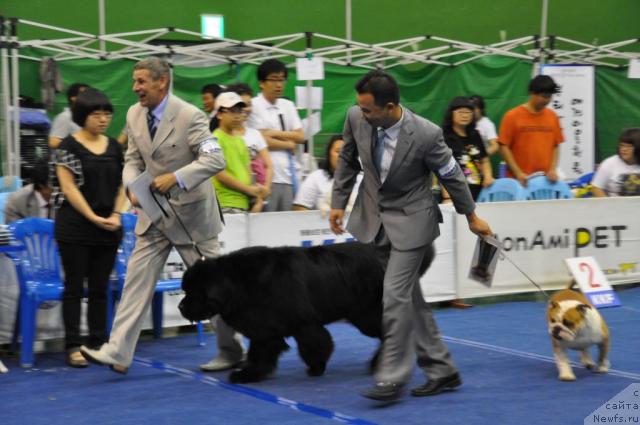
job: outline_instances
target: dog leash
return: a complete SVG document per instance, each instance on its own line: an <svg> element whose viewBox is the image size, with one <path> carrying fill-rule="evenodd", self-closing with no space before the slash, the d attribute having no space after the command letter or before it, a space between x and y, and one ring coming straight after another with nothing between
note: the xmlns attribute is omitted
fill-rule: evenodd
<svg viewBox="0 0 640 425"><path fill-rule="evenodd" d="M183 230L190 240L192 245L200 257L201 261L205 259L205 257L200 250L197 245L197 244L193 239L190 234L183 222L172 205L170 201L170 195L168 191L164 196L167 200L169 206L173 212L176 218ZM162 206L160 202L156 199L154 191L150 187L150 190L152 197L158 206L161 210L164 216L168 219L169 215Z"/></svg>
<svg viewBox="0 0 640 425"><path fill-rule="evenodd" d="M499 257L500 260L506 259L508 261L524 276L542 293L547 300L549 302L550 298L542 288L514 262L502 251L504 250L500 250Z"/></svg>

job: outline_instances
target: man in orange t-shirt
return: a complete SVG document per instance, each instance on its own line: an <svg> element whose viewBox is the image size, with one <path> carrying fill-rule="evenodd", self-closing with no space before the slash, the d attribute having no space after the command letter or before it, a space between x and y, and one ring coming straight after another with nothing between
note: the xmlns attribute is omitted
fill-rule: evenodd
<svg viewBox="0 0 640 425"><path fill-rule="evenodd" d="M559 154L558 145L564 141L558 117L555 112L547 108L553 94L558 92L559 88L550 76L539 75L532 79L529 85L529 100L525 103L510 110L504 116L500 126L499 137L500 152L508 167L507 176L516 178L525 187L527 183L527 176L537 172L543 172L551 182L559 180L556 170Z"/></svg>

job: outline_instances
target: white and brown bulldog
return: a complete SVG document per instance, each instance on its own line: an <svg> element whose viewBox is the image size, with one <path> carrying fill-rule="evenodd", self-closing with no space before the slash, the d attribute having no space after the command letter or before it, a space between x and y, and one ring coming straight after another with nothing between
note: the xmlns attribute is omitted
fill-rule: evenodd
<svg viewBox="0 0 640 425"><path fill-rule="evenodd" d="M583 294L570 289L573 283L569 288L558 292L551 297L547 310L548 328L551 338L554 355L559 373L559 379L563 381L572 381L576 379L571 367L566 350L571 349L581 352L580 361L586 367L600 373L607 373L610 366L608 355L610 341L608 328L604 320L598 311L587 299ZM593 345L597 345L599 349L598 363L594 363L589 353L589 348Z"/></svg>

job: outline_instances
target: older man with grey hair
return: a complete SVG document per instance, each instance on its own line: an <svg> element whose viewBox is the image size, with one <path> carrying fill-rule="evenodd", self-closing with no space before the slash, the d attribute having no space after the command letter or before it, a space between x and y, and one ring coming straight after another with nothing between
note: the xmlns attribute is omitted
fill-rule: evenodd
<svg viewBox="0 0 640 425"><path fill-rule="evenodd" d="M87 360L110 367L115 372L126 374L131 363L144 317L154 293L155 286L172 247L176 247L186 265L190 265L202 256L215 258L219 253L218 233L222 230L221 214L210 178L225 168L224 157L216 139L209 132L207 119L202 111L169 93L170 83L170 65L165 61L154 56L140 61L133 68L133 90L140 101L129 108L126 120L126 131L129 141L123 173L123 183L126 189L144 170L154 177L150 188L158 196L168 196L173 210L154 223L140 207L138 200L132 192L127 190L128 199L138 210L138 218L135 231L137 240L129 261L122 297L117 310L110 340L97 351L81 346L81 351ZM220 346L220 353L230 362L239 362L244 351L232 330L222 324L218 326L219 339L226 336L226 346Z"/></svg>

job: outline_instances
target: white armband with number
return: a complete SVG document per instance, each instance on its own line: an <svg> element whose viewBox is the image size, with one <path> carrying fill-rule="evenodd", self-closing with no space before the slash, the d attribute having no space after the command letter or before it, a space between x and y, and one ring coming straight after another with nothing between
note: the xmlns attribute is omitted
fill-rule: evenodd
<svg viewBox="0 0 640 425"><path fill-rule="evenodd" d="M210 138L200 143L198 147L198 153L201 154L209 154L219 152L223 151L222 150L216 138Z"/></svg>
<svg viewBox="0 0 640 425"><path fill-rule="evenodd" d="M438 169L438 175L441 177L450 177L454 174L456 169L457 163L454 157L451 157L448 163Z"/></svg>

